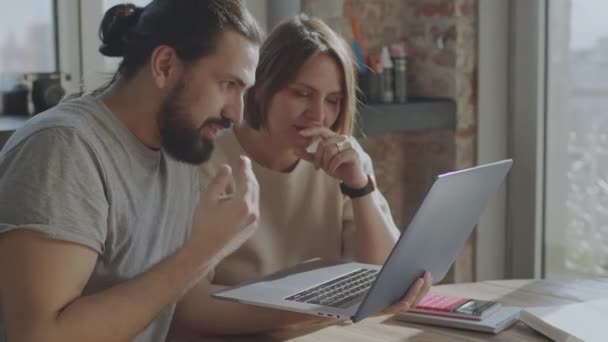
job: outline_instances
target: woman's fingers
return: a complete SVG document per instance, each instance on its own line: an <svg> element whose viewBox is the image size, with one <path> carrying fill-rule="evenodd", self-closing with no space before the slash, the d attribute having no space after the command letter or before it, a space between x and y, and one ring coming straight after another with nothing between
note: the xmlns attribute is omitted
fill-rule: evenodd
<svg viewBox="0 0 608 342"><path fill-rule="evenodd" d="M321 147L317 154L317 160L318 164L315 166L320 167L329 172L329 165L331 160L336 156L352 148L352 146L349 141L348 137L344 136L339 136L337 135L327 139L320 144Z"/></svg>
<svg viewBox="0 0 608 342"><path fill-rule="evenodd" d="M412 285L409 289L404 297L398 302L383 311L383 313L388 314L393 314L409 310L416 307L420 302L428 293L432 285L432 277L429 272L425 272L423 277L417 279Z"/></svg>
<svg viewBox="0 0 608 342"><path fill-rule="evenodd" d="M424 277L423 275L424 284L412 304L412 308L418 305L423 298L428 294L432 285L432 278L430 273L429 272L425 272Z"/></svg>
<svg viewBox="0 0 608 342"><path fill-rule="evenodd" d="M418 294L423 287L424 286L424 282L423 278L417 278L415 282L411 285L406 294L400 301L392 305L383 311L383 313L388 314L393 314L411 309L416 298Z"/></svg>
<svg viewBox="0 0 608 342"><path fill-rule="evenodd" d="M345 151L344 151L333 156L329 163L327 167L327 171L330 175L334 175L337 169L341 166L345 164L352 163L357 160L358 156L355 150L350 149Z"/></svg>
<svg viewBox="0 0 608 342"><path fill-rule="evenodd" d="M313 128L309 128L302 130L299 132L302 136L307 137L320 136L325 139L327 139L337 135L336 133L328 128L324 127L311 127Z"/></svg>
<svg viewBox="0 0 608 342"><path fill-rule="evenodd" d="M302 130L300 133L302 136L309 137L313 141L312 145L318 141L315 153L311 152L306 156L302 156L306 160L312 163L316 169L321 168L330 175L334 176L337 169L342 165L355 160L359 157L354 149L349 137L345 135L339 135L325 127L315 127Z"/></svg>

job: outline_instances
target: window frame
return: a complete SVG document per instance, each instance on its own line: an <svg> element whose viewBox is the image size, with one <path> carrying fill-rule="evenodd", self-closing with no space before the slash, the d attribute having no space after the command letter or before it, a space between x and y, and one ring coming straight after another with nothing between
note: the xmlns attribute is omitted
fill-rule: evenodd
<svg viewBox="0 0 608 342"><path fill-rule="evenodd" d="M504 189L500 190L493 202L489 203L478 224L475 260L476 280L527 278L538 278L544 275L543 264L545 185L546 84L547 16L548 0L514 0L510 1L482 1L478 2L479 24L478 43L479 48L478 81L478 139L477 150L479 163L494 161L507 157L514 158L514 164Z"/></svg>
<svg viewBox="0 0 608 342"><path fill-rule="evenodd" d="M81 84L82 72L81 39L82 39L80 31L81 17L80 10L81 4L81 0L56 0L57 40L58 69L63 75L62 84L68 93L80 92L82 88Z"/></svg>
<svg viewBox="0 0 608 342"><path fill-rule="evenodd" d="M59 0L51 0L51 17L53 29L53 34L52 38L54 49L52 54L54 57L54 63L52 72L58 72L61 70L59 36L60 36L59 23ZM30 71L23 74L32 74L44 72L50 72L48 71ZM0 70L0 74L22 74L21 72L1 72Z"/></svg>
<svg viewBox="0 0 608 342"><path fill-rule="evenodd" d="M548 0L513 0L511 28L511 66L510 93L511 113L509 139L510 152L515 162L511 174L508 191L507 278L539 278L544 276L544 262L543 258L545 213L545 159L546 153L545 144L547 117L546 109L547 79L547 16Z"/></svg>

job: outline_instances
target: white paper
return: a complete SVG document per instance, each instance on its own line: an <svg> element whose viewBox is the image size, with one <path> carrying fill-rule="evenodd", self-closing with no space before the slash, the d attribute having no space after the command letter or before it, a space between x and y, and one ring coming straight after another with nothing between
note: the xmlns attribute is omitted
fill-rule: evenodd
<svg viewBox="0 0 608 342"><path fill-rule="evenodd" d="M591 301L560 306L539 307L527 308L523 310L520 318L523 322L528 324L527 320L532 317L536 317L547 325L554 327L570 335L587 342L602 342L606 341L606 325L608 321L608 299L600 299ZM554 331L539 331L544 334L549 335ZM531 320L529 325L535 325Z"/></svg>

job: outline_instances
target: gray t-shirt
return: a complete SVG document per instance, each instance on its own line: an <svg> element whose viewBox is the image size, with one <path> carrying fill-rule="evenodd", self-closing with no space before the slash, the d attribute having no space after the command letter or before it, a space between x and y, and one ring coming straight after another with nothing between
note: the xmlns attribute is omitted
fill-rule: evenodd
<svg viewBox="0 0 608 342"><path fill-rule="evenodd" d="M84 290L85 296L108 288L128 280L145 271L181 247L189 236L196 205L199 197L199 181L196 167L175 161L161 151L151 150L141 143L109 110L99 99L86 95L77 99L66 102L29 120L25 126L13 134L0 153L0 234L22 226L54 239L69 241L92 248L99 254L95 268ZM148 341L165 341L175 307L174 303L166 307L135 341Z"/></svg>

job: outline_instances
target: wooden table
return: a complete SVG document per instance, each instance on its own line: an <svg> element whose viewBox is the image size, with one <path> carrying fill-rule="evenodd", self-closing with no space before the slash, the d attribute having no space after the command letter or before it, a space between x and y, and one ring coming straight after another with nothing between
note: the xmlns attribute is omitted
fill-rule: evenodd
<svg viewBox="0 0 608 342"><path fill-rule="evenodd" d="M521 323L515 325L497 335L408 323L395 320L387 315L365 319L357 324L347 323L340 323L323 327L310 328L301 330L289 330L269 335L262 335L238 338L206 339L202 341L236 341L240 342L259 341L289 341L306 342L333 341L337 342L376 341L418 341L422 342L461 341L546 341L549 340ZM450 295L465 296L480 299L497 300L506 305L522 307L556 305L578 302L603 297L608 297L608 277L602 279L567 281L533 280L520 280L490 281L474 283L442 285L433 287L431 293Z"/></svg>

